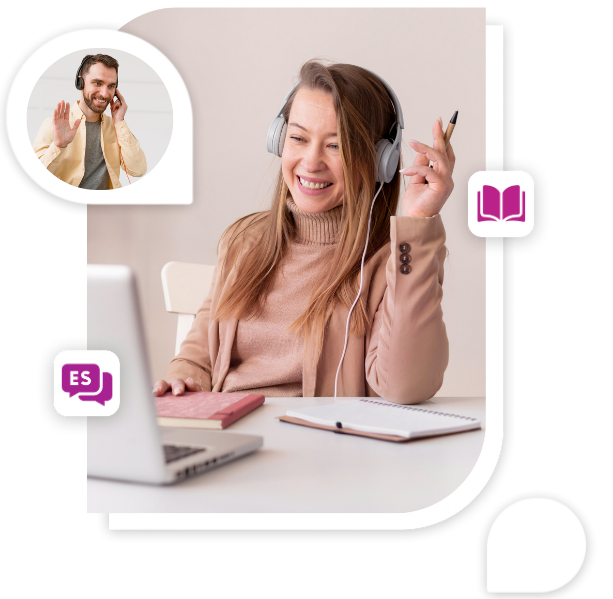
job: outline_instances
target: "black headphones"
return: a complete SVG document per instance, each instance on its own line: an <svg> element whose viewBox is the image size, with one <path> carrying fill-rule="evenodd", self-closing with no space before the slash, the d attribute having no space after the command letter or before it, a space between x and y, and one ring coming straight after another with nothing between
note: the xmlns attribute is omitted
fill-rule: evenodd
<svg viewBox="0 0 613 599"><path fill-rule="evenodd" d="M80 90L84 90L84 80L82 76L81 77L81 72L86 62L95 56L93 55L87 55L82 61L77 71L75 81L75 85L76 89ZM118 78L117 81L116 90L118 86Z"/></svg>
<svg viewBox="0 0 613 599"><path fill-rule="evenodd" d="M76 89L80 90L84 90L84 80L81 74L82 69L85 64L93 55L87 55L82 61L77 71L75 81L75 85Z"/></svg>

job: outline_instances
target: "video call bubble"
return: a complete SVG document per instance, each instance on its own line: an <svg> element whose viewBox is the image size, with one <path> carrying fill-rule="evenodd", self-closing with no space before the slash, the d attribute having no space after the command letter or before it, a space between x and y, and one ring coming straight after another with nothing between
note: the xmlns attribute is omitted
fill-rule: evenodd
<svg viewBox="0 0 613 599"><path fill-rule="evenodd" d="M193 203L193 113L187 88L177 69L157 48L135 36L112 30L95 29L72 32L50 40L33 53L20 68L9 91L7 131L14 154L28 175L47 192L71 202L93 205L187 205ZM43 156L52 145L48 137L48 121L53 119L53 111L60 102L68 102L73 109L81 99L81 92L88 93L87 89L80 90L75 87L76 72L87 54L105 54L119 62L117 90L124 98L127 111L121 127L138 141L124 144L127 150L113 157L113 176L109 173L112 189L80 188L81 179L69 174L71 164L52 161L47 164ZM115 124L103 134L113 142L106 146L109 153L115 145L118 126L114 123L108 105L106 111L107 122ZM143 154L131 166L129 157L137 145ZM175 114L181 114L181 127L173 127ZM78 135L87 142L86 130L79 126ZM14 118L15 114L22 114L24 118ZM172 194L161 190L172 189Z"/></svg>
<svg viewBox="0 0 613 599"><path fill-rule="evenodd" d="M97 393L100 389L100 369L98 365L94 364L77 364L73 363L63 365L62 370L62 390L68 393L70 398L79 393Z"/></svg>

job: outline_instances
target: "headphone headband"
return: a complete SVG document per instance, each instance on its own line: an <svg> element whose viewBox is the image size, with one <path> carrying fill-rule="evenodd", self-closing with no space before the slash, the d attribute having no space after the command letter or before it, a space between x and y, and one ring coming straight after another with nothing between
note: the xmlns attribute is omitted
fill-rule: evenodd
<svg viewBox="0 0 613 599"><path fill-rule="evenodd" d="M395 93L389 84L382 78L372 71L363 67L361 67L365 70L369 72L379 79L379 80L384 86L388 92L394 106L396 114L396 121L399 127L402 129L404 128L404 123L402 109Z"/></svg>
<svg viewBox="0 0 613 599"><path fill-rule="evenodd" d="M84 80L82 76L81 77L81 72L86 62L92 59L96 55L87 55L82 61L76 73L75 81L75 85L76 89L80 90L84 90ZM118 73L116 69L117 74L117 78L116 87L118 86Z"/></svg>
<svg viewBox="0 0 613 599"><path fill-rule="evenodd" d="M376 176L377 182L388 183L393 179L398 166L404 121L401 106L395 93L389 84L374 72L364 68L378 79L386 89L394 107L396 118L394 125L396 129L396 133L393 142L386 138L380 140L374 145L377 153ZM281 157L287 129L287 124L283 116L284 109L289 99L300 84L299 80L284 98L282 105L269 128L267 138L267 151Z"/></svg>

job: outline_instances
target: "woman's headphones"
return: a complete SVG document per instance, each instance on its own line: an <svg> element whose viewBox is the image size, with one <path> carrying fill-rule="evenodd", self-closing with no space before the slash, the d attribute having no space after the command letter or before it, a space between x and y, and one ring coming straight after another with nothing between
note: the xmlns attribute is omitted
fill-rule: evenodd
<svg viewBox="0 0 613 599"><path fill-rule="evenodd" d="M377 153L376 182L387 183L391 182L398 168L402 135L404 124L402 110L396 95L387 82L373 72L369 71L379 79L386 89L394 106L396 117L396 121L390 131L390 138L381 139L374 145ZM283 111L290 97L301 83L299 81L286 96L278 113L269 128L267 138L267 151L281 158L287 129L287 124L283 116ZM392 142L391 136L394 128L396 129L395 137Z"/></svg>

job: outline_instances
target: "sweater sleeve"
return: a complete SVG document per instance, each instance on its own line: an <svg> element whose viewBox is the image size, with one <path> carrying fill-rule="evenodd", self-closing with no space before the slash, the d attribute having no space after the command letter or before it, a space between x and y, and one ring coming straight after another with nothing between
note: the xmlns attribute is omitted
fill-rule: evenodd
<svg viewBox="0 0 613 599"><path fill-rule="evenodd" d="M214 285L197 314L191 328L178 353L169 364L163 379L169 383L175 377L185 381L189 376L198 384L203 391L211 391L211 375L212 369L208 341L211 300Z"/></svg>
<svg viewBox="0 0 613 599"><path fill-rule="evenodd" d="M222 238L216 266L210 290L202 305L198 310L191 328L181 346L179 352L170 363L164 375L164 380L168 382L175 377L185 381L189 376L200 386L203 391L212 391L212 366L209 341L209 333L212 299L220 282L219 278L225 255L225 245Z"/></svg>
<svg viewBox="0 0 613 599"><path fill-rule="evenodd" d="M175 377L184 380L190 377L200 386L203 391L212 391L212 377L213 367L211 358L210 341L211 311L213 300L219 287L223 285L221 275L228 250L229 241L236 229L238 223L234 223L222 236L219 246L217 261L210 290L202 305L198 311L191 328L181 346L179 352L170 363L163 378L168 382Z"/></svg>
<svg viewBox="0 0 613 599"><path fill-rule="evenodd" d="M449 346L441 308L442 292L445 233L440 214L430 218L406 217L391 217L391 254L386 265L386 289L374 319L365 363L367 382L378 394L395 403L410 404L421 402L433 396L441 386L448 362ZM408 270L401 261L402 254L410 254L410 272L403 274L400 269ZM411 249L401 248L401 244L408 244Z"/></svg>

